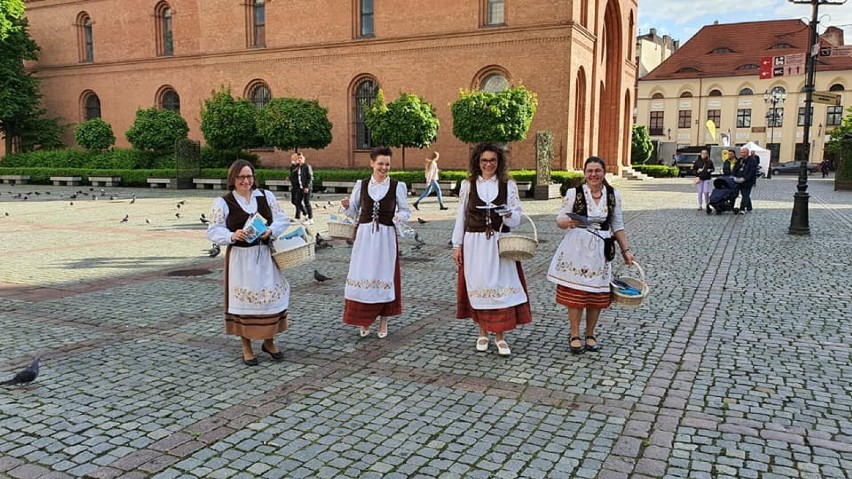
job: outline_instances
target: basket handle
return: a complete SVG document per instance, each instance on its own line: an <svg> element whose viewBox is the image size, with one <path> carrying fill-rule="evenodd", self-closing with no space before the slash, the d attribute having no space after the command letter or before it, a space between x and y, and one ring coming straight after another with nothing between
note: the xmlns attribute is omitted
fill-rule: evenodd
<svg viewBox="0 0 852 479"><path fill-rule="evenodd" d="M522 216L526 218L531 224L533 228L535 242L538 243L537 230L536 226L534 222L526 213L522 212L521 211Z"/></svg>
<svg viewBox="0 0 852 479"><path fill-rule="evenodd" d="M643 283L647 283L646 278L645 272L644 270L639 263L634 260L632 266L635 266L638 270L640 274L640 278ZM623 265L624 268L625 267L629 268L631 265L624 264L618 267L619 271Z"/></svg>

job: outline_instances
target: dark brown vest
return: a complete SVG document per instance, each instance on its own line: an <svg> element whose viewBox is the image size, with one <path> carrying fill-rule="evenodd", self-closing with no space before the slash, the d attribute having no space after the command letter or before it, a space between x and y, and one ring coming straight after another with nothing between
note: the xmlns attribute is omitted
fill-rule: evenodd
<svg viewBox="0 0 852 479"><path fill-rule="evenodd" d="M365 224L374 222L388 226L394 226L393 221L397 206L396 195L398 184L398 180L390 179L390 184L387 193L379 202L375 202L370 196L368 190L371 178L362 181L360 196L361 204L360 209L359 224Z"/></svg>
<svg viewBox="0 0 852 479"><path fill-rule="evenodd" d="M608 186L607 191L606 205L607 203L607 216L605 221L601 225L601 230L605 231L610 229L610 225L613 217L615 206L615 198L614 189ZM576 193L574 205L574 213L584 216L588 216L586 198L582 186L578 186L575 190Z"/></svg>
<svg viewBox="0 0 852 479"><path fill-rule="evenodd" d="M222 197L228 206L229 211L226 220L226 225L229 231L234 232L243 228L250 215L242 208L237 200L231 192ZM267 225L271 225L273 215L264 193L260 196L256 197L258 208L257 212L267 220ZM238 241L232 244L237 247L245 247L256 246L262 242L260 240L250 244L243 241Z"/></svg>
<svg viewBox="0 0 852 479"><path fill-rule="evenodd" d="M477 206L485 206L486 204L478 195L476 180L472 180L470 187L470 192L465 213L465 232L486 233L489 238L494 231L509 232L510 228L503 226L503 217L492 210L479 209ZM498 193L493 203L497 205L503 205L507 203L508 188L506 182L502 182L498 180Z"/></svg>

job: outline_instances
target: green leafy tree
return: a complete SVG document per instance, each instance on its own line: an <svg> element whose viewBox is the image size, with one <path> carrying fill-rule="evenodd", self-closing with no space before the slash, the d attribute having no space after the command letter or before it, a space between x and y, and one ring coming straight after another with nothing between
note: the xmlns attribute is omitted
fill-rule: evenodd
<svg viewBox="0 0 852 479"><path fill-rule="evenodd" d="M237 99L232 96L230 88L222 86L218 91L213 91L211 97L205 100L202 108L200 128L207 144L216 150L240 150L258 146L257 141L257 111L252 103L244 99Z"/></svg>
<svg viewBox="0 0 852 479"><path fill-rule="evenodd" d="M64 148L63 138L68 126L67 124L63 124L59 118L46 118L47 111L43 109L38 109L25 117L21 123L22 127L18 137L18 145L20 151L25 152L40 150L48 150Z"/></svg>
<svg viewBox="0 0 852 479"><path fill-rule="evenodd" d="M3 19L17 28L7 30L6 36L0 42L0 131L5 140L5 151L9 153L21 150L21 136L25 134L27 125L32 126L33 122L40 117L42 112L39 108L40 95L37 79L24 69L24 61L37 59L39 49L36 43L29 37L26 18L12 18L7 12L3 12Z"/></svg>
<svg viewBox="0 0 852 479"><path fill-rule="evenodd" d="M842 144L841 140L848 134L852 134L852 107L847 109L847 115L843 117L841 124L833 129L830 134L830 140L826 143L825 148L826 152L834 153L837 154L841 152L842 148Z"/></svg>
<svg viewBox="0 0 852 479"><path fill-rule="evenodd" d="M525 139L538 105L537 95L521 86L496 93L464 90L460 91L460 98L451 105L453 120L453 136L466 143L491 142L511 142Z"/></svg>
<svg viewBox="0 0 852 479"><path fill-rule="evenodd" d="M175 111L152 107L147 109L138 109L133 125L126 131L126 137L133 147L139 150L162 153L172 150L177 139L182 139L187 137L189 129L185 120Z"/></svg>
<svg viewBox="0 0 852 479"><path fill-rule="evenodd" d="M115 144L115 137L110 124L99 118L94 118L78 125L75 130L75 140L77 144L88 150L95 151L100 151L107 150Z"/></svg>
<svg viewBox="0 0 852 479"><path fill-rule="evenodd" d="M423 148L428 147L436 140L439 122L433 106L418 96L412 93L401 93L397 99L385 105L383 92L380 88L376 99L365 112L365 124L370 129L371 139L374 144L402 148L402 169L405 169L405 147Z"/></svg>
<svg viewBox="0 0 852 479"><path fill-rule="evenodd" d="M12 33L21 29L19 21L23 16L25 8L23 0L0 0L0 41L4 40Z"/></svg>
<svg viewBox="0 0 852 479"><path fill-rule="evenodd" d="M645 164L651 157L653 150L653 144L646 126L637 125L633 125L632 129L631 148L631 164Z"/></svg>
<svg viewBox="0 0 852 479"><path fill-rule="evenodd" d="M319 104L318 100L308 100L296 98L274 98L261 109L257 118L257 128L264 144L274 146L282 150L287 150L303 148L322 149L329 145L332 140L332 124L328 118L328 110Z"/></svg>

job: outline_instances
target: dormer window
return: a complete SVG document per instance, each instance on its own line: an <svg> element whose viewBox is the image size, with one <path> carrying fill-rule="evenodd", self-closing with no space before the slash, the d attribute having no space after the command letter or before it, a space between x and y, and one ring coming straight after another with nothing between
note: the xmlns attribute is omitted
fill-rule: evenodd
<svg viewBox="0 0 852 479"><path fill-rule="evenodd" d="M737 67L736 70L752 70L759 69L759 65L755 64L745 64Z"/></svg>
<svg viewBox="0 0 852 479"><path fill-rule="evenodd" d="M699 71L697 68L693 67L683 67L676 72L681 73L696 72L700 72Z"/></svg>
<svg viewBox="0 0 852 479"><path fill-rule="evenodd" d="M794 48L793 46L787 43L777 43L770 48L773 49L789 49Z"/></svg>
<svg viewBox="0 0 852 479"><path fill-rule="evenodd" d="M734 53L732 52L734 51L727 47L720 47L711 51L711 54L717 54Z"/></svg>

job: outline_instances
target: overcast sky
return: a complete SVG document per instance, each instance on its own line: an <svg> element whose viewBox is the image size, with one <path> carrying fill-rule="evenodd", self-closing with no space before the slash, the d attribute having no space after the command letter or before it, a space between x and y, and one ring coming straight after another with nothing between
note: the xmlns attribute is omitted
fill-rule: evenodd
<svg viewBox="0 0 852 479"><path fill-rule="evenodd" d="M647 34L651 28L656 28L658 35L668 34L682 45L698 31L702 26L711 24L717 20L721 23L732 23L778 19L804 19L809 21L812 14L812 6L805 4L795 4L783 0L638 0L638 34ZM820 5L819 12L821 34L827 26L836 26L844 29L845 45L852 45L852 0L843 5ZM829 0L837 3L841 0Z"/></svg>

